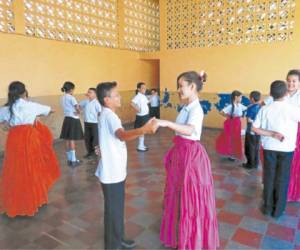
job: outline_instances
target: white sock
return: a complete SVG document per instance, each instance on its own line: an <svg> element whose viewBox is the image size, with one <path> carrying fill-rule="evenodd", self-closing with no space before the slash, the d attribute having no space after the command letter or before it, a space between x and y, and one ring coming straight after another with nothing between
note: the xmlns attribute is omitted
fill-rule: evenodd
<svg viewBox="0 0 300 250"><path fill-rule="evenodd" d="M144 140L144 136L140 136L138 139L138 149L145 149Z"/></svg>
<svg viewBox="0 0 300 250"><path fill-rule="evenodd" d="M72 163L73 162L77 161L76 156L75 150L71 150L70 153Z"/></svg>

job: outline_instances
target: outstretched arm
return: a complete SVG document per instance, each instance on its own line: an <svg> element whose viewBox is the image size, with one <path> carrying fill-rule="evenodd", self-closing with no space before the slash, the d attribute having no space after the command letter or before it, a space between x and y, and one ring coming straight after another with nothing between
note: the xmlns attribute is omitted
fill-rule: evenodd
<svg viewBox="0 0 300 250"><path fill-rule="evenodd" d="M116 131L115 134L121 141L129 141L133 140L142 135L147 134L154 134L156 131L158 127L158 123L155 118L153 118L147 122L143 127L126 131L125 129L121 128Z"/></svg>
<svg viewBox="0 0 300 250"><path fill-rule="evenodd" d="M160 127L167 127L181 134L189 136L193 133L195 129L194 125L192 125L186 124L188 125L178 124L170 121L164 120L157 120Z"/></svg>
<svg viewBox="0 0 300 250"><path fill-rule="evenodd" d="M228 116L224 111L221 111L218 113L224 117L227 117Z"/></svg>

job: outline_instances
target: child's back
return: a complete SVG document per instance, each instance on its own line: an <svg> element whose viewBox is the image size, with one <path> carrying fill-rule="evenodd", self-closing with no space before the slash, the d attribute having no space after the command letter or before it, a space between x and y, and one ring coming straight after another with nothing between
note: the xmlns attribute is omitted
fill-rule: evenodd
<svg viewBox="0 0 300 250"><path fill-rule="evenodd" d="M283 141L280 141L272 137L266 136L262 136L262 144L264 149L277 151L288 152L294 151L296 143L297 130L298 122L300 119L300 110L299 108L284 101L276 101L268 105L263 107L258 114L254 124L255 127L260 127L263 129L272 131L277 132L283 135L284 137Z"/></svg>

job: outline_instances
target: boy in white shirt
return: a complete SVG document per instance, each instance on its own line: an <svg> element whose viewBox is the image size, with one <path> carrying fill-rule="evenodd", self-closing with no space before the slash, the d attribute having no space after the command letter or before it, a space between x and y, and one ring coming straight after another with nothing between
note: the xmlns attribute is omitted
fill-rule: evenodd
<svg viewBox="0 0 300 250"><path fill-rule="evenodd" d="M252 131L262 136L262 145L264 149L264 160L263 183L264 183L263 198L264 203L261 211L266 215L271 215L276 218L282 215L285 209L286 205L288 187L290 175L290 168L296 144L297 130L300 119L300 108L297 107L283 100L287 94L287 84L283 81L276 81L271 84L270 93L274 100L274 102L261 108L252 127Z"/></svg>
<svg viewBox="0 0 300 250"><path fill-rule="evenodd" d="M120 119L115 112L121 105L121 99L117 89L117 82L106 82L98 85L96 90L97 94L97 97L103 108L100 117L98 125L99 131L99 142L101 158L95 174L99 179L101 183L104 196L105 216L104 214L105 238L105 249L116 249L133 248L135 245L134 241L130 240L124 240L124 210L125 188L125 183L127 172L127 150L125 141L133 140L138 137L147 133L152 135L158 127L156 119L152 119L143 126L139 128L126 131L123 128Z"/></svg>
<svg viewBox="0 0 300 250"><path fill-rule="evenodd" d="M98 146L98 120L101 110L101 106L96 96L96 89L94 88L89 88L87 94L86 93L87 99L80 102L80 106L83 110L84 116L84 133L85 143L87 151L87 153L84 157L84 158L88 158L92 156L94 152L95 147Z"/></svg>

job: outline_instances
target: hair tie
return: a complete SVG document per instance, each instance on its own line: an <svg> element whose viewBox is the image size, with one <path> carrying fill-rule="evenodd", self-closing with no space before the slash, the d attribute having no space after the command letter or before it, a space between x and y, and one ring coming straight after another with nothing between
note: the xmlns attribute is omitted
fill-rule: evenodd
<svg viewBox="0 0 300 250"><path fill-rule="evenodd" d="M199 74L199 77L202 82L206 82L207 75L205 71L203 70L201 70Z"/></svg>

